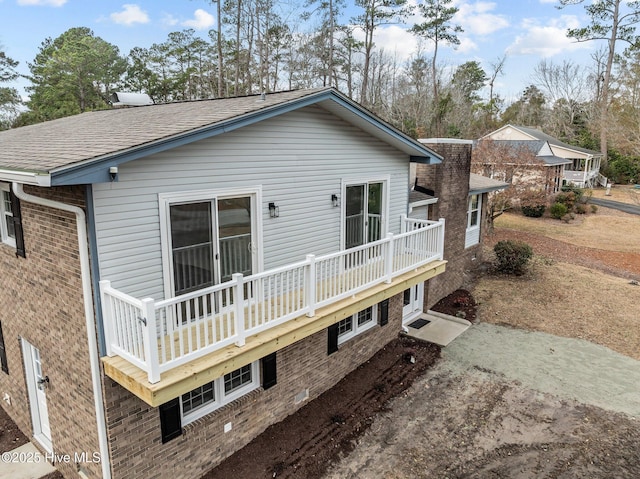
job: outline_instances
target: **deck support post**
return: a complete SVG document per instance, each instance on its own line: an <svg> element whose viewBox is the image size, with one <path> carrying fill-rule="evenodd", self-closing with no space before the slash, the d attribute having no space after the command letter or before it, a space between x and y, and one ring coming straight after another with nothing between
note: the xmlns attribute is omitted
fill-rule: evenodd
<svg viewBox="0 0 640 479"><path fill-rule="evenodd" d="M115 319L112 313L111 307L111 303L107 298L105 292L106 289L111 287L111 282L108 280L101 280L99 283L102 311L104 330L106 351L106 355L110 357L116 356L112 349L112 343L115 336Z"/></svg>
<svg viewBox="0 0 640 479"><path fill-rule="evenodd" d="M392 233L388 233L387 238L388 241L387 246L385 258L385 283L389 285L392 281L393 277L394 248L395 244L394 236Z"/></svg>
<svg viewBox="0 0 640 479"><path fill-rule="evenodd" d="M158 339L155 309L155 301L151 298L146 298L141 301L143 316L146 320L146 324L144 327L144 338L145 362L147 367L148 379L151 384L156 383L160 381L159 357L158 352L157 337Z"/></svg>
<svg viewBox="0 0 640 479"><path fill-rule="evenodd" d="M438 255L437 258L439 260L443 260L444 247L445 243L445 218L440 218L438 223L441 223L440 231L437 248Z"/></svg>
<svg viewBox="0 0 640 479"><path fill-rule="evenodd" d="M243 275L240 273L234 273L231 280L235 283L232 288L233 294L233 298L235 309L235 318L236 346L240 347L245 345L246 338L246 334L244 320L244 306Z"/></svg>
<svg viewBox="0 0 640 479"><path fill-rule="evenodd" d="M309 318L315 316L316 298L316 262L315 255L310 254L306 256L306 260L309 264L306 269L305 292L305 300L306 304L309 309L306 314Z"/></svg>

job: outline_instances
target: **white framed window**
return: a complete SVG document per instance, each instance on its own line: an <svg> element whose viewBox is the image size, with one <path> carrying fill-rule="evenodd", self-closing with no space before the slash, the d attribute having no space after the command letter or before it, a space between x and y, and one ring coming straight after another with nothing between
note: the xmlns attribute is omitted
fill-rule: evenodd
<svg viewBox="0 0 640 479"><path fill-rule="evenodd" d="M204 385L186 393L181 396L181 404L182 424L184 425L196 420L213 411L258 388L260 384L259 362L255 361Z"/></svg>
<svg viewBox="0 0 640 479"><path fill-rule="evenodd" d="M377 324L377 314L378 310L377 305L365 309L343 320L338 323L338 345L356 336L373 327Z"/></svg>
<svg viewBox="0 0 640 479"><path fill-rule="evenodd" d="M0 240L4 243L14 247L16 246L16 240L14 223L12 209L10 189L10 186L6 184L0 184Z"/></svg>
<svg viewBox="0 0 640 479"><path fill-rule="evenodd" d="M480 195L476 194L472 194L469 200L469 205L467 218L468 220L467 228L471 228L474 227L479 226L479 221Z"/></svg>
<svg viewBox="0 0 640 479"><path fill-rule="evenodd" d="M480 194L472 194L469 198L467 217L467 224L465 242L465 247L469 247L479 243L480 239L481 213L482 202Z"/></svg>

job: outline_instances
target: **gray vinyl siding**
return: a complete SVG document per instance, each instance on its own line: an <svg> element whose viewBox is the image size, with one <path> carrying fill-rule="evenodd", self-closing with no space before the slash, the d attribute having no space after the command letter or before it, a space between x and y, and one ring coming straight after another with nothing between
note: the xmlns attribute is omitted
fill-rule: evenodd
<svg viewBox="0 0 640 479"><path fill-rule="evenodd" d="M164 298L158 194L247 187L252 188L260 187L262 192L259 221L262 225L264 270L302 260L310 253L318 255L340 250L341 208L331 206L331 194L342 196L342 181L380 177L389 177L389 203L388 230L393 233L400 232L400 215L405 214L407 206L409 163L407 155L372 137L316 106L292 112L232 132L119 166L118 182L93 185L96 234L101 279L111 280L113 286L137 297ZM274 201L280 208L280 218L270 219L267 204Z"/></svg>

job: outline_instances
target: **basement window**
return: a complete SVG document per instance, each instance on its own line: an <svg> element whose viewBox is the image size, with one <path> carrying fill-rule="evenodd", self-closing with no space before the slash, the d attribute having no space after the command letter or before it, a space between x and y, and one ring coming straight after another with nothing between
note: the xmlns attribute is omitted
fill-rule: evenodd
<svg viewBox="0 0 640 479"><path fill-rule="evenodd" d="M357 313L350 317L346 318L338 323L338 345L370 329L377 324L377 307L369 307Z"/></svg>
<svg viewBox="0 0 640 479"><path fill-rule="evenodd" d="M251 363L191 391L181 396L182 425L190 423L248 393L258 388L260 384L259 361Z"/></svg>

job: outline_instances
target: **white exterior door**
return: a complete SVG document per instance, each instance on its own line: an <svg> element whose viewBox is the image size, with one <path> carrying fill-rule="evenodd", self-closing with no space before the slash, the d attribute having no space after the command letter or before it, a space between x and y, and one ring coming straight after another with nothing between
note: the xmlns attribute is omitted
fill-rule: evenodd
<svg viewBox="0 0 640 479"><path fill-rule="evenodd" d="M39 350L27 341L22 338L22 345L26 376L32 420L34 437L47 451L52 451L51 434L48 411L46 393L48 385L48 377L44 375Z"/></svg>
<svg viewBox="0 0 640 479"><path fill-rule="evenodd" d="M424 283L420 283L404 291L403 298L403 323L408 322L420 315L423 311L424 287Z"/></svg>

